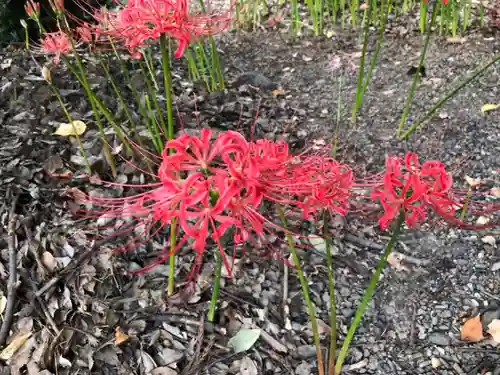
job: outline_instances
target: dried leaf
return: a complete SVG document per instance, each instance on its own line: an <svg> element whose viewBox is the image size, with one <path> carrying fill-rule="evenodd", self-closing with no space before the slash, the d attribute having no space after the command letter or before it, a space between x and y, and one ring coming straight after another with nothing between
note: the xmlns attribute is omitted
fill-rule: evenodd
<svg viewBox="0 0 500 375"><path fill-rule="evenodd" d="M483 333L483 329L479 314L474 317L469 319L465 322L461 328L461 339L465 341L474 342L478 342L484 339Z"/></svg>
<svg viewBox="0 0 500 375"><path fill-rule="evenodd" d="M19 331L11 341L9 345L0 352L0 360L6 361L10 359L25 343L31 335L31 331Z"/></svg>
<svg viewBox="0 0 500 375"><path fill-rule="evenodd" d="M240 365L240 372L238 372L242 375L258 375L258 370L256 365L252 359L251 359L247 356L246 356L242 358Z"/></svg>
<svg viewBox="0 0 500 375"><path fill-rule="evenodd" d="M500 108L500 104L486 104L481 107L481 112L484 114L489 111L495 110L499 108Z"/></svg>
<svg viewBox="0 0 500 375"><path fill-rule="evenodd" d="M72 136L81 135L85 132L86 128L86 124L82 121L78 120L74 121L70 122L72 123L61 123L58 128L54 133L55 135L66 136Z"/></svg>
<svg viewBox="0 0 500 375"><path fill-rule="evenodd" d="M242 329L234 336L229 340L228 345L232 347L235 353L243 352L249 350L253 346L260 336L260 329Z"/></svg>
<svg viewBox="0 0 500 375"><path fill-rule="evenodd" d="M7 302L7 299L3 294L0 298L0 315L2 315L5 310Z"/></svg>
<svg viewBox="0 0 500 375"><path fill-rule="evenodd" d="M482 242L494 247L495 245L496 247L496 240L494 236L489 235L481 238Z"/></svg>
<svg viewBox="0 0 500 375"><path fill-rule="evenodd" d="M491 193L494 197L499 198L500 198L500 187L494 187L491 189Z"/></svg>
<svg viewBox="0 0 500 375"><path fill-rule="evenodd" d="M388 256L387 260L388 264L395 268L398 271L409 271L409 269L401 263L404 259L404 254L397 252L393 252Z"/></svg>
<svg viewBox="0 0 500 375"><path fill-rule="evenodd" d="M488 324L488 329L487 331L492 337L495 342L500 344L500 319L493 319L489 325Z"/></svg>
<svg viewBox="0 0 500 375"><path fill-rule="evenodd" d="M120 327L118 325L115 330L115 346L117 346L126 341L129 339L129 336L121 331Z"/></svg>
<svg viewBox="0 0 500 375"><path fill-rule="evenodd" d="M152 375L176 375L179 373L173 369L167 366L162 366L154 369L149 373Z"/></svg>
<svg viewBox="0 0 500 375"><path fill-rule="evenodd" d="M472 177L466 175L465 178L466 181L469 186L474 187L478 186L482 183L481 179L476 178L472 178Z"/></svg>
<svg viewBox="0 0 500 375"><path fill-rule="evenodd" d="M57 265L57 262L55 258L50 252L46 251L42 254L42 262L47 269L48 270L51 272L52 272L56 269Z"/></svg>

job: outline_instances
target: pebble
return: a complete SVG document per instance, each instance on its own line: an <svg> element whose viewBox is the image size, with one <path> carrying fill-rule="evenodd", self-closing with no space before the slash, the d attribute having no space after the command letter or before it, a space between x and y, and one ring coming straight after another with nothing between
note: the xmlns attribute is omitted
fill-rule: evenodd
<svg viewBox="0 0 500 375"><path fill-rule="evenodd" d="M432 344L442 346L449 346L451 343L451 338L447 335L442 333L436 332L432 332L428 337L428 341Z"/></svg>
<svg viewBox="0 0 500 375"><path fill-rule="evenodd" d="M436 369L437 368L439 368L441 364L441 360L440 362L439 358L433 357L431 359L431 366Z"/></svg>
<svg viewBox="0 0 500 375"><path fill-rule="evenodd" d="M316 349L314 345L302 345L298 347L297 348L296 354L299 359L305 359L312 358L316 356Z"/></svg>

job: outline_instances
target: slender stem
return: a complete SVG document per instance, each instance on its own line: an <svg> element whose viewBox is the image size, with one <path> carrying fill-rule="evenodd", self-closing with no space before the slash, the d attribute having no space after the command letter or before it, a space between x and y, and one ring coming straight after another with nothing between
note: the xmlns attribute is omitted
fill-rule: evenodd
<svg viewBox="0 0 500 375"><path fill-rule="evenodd" d="M424 61L431 37L432 27L435 21L437 13L438 5L438 1L434 1L433 10L432 16L429 27L427 31L427 34L423 49L421 53L419 64L416 72L414 76L413 82L408 96L405 105L398 129L398 134L401 134L404 130L405 125L406 121L413 99L414 93L416 89L417 84L420 79L420 73L424 64Z"/></svg>
<svg viewBox="0 0 500 375"><path fill-rule="evenodd" d="M364 29L364 36L361 56L360 59L360 63L358 75L356 93L355 102L352 113L352 122L355 123L356 121L356 115L362 99L362 87L364 75L365 61L368 41L369 35L369 25L366 25Z"/></svg>
<svg viewBox="0 0 500 375"><path fill-rule="evenodd" d="M47 81L57 98L69 123L70 123L74 122L71 116L67 110L65 103L63 101L58 89L49 81ZM81 154L83 158L89 174L92 174L91 166L90 165L87 158L85 150L81 141L80 137L76 131L74 135L79 147L80 151Z"/></svg>
<svg viewBox="0 0 500 375"><path fill-rule="evenodd" d="M447 94L432 108L428 111L426 115L417 121L402 135L400 137L401 140L407 139L410 135L418 129L421 125L430 120L439 108L452 97L456 95L459 91L481 75L490 67L499 61L500 61L500 54L495 56L492 60L481 67L477 70L468 78L458 85Z"/></svg>
<svg viewBox="0 0 500 375"><path fill-rule="evenodd" d="M334 271L331 250L332 245L330 236L328 232L328 221L329 215L327 211L324 212L324 232L323 234L326 246L326 253L328 272L329 291L330 303L330 346L328 360L328 375L334 375L335 358L337 346L337 323L336 308Z"/></svg>
<svg viewBox="0 0 500 375"><path fill-rule="evenodd" d="M371 300L382 271L386 264L387 260L398 237L405 219L404 213L401 211L393 228L393 233L386 247L383 255L379 262L368 287L356 311L353 322L350 326L346 337L341 348L335 367L335 374L340 374L342 369L343 363L346 358L350 344L354 336L356 330Z"/></svg>
<svg viewBox="0 0 500 375"><path fill-rule="evenodd" d="M162 64L164 80L164 86L166 101L167 123L167 139L169 140L173 139L174 135L173 113L172 98L172 78L171 73L169 49L167 45L167 37L163 34L160 38L160 45L162 56Z"/></svg>
<svg viewBox="0 0 500 375"><path fill-rule="evenodd" d="M215 252L216 264L215 276L210 304L209 306L208 319L211 323L214 321L217 302L218 300L220 288L220 283L222 268L222 256L217 252Z"/></svg>
<svg viewBox="0 0 500 375"><path fill-rule="evenodd" d="M286 218L283 209L279 206L278 211L281 218L283 228L286 230L286 235L289 249L292 254L294 266L295 265L302 289L302 293L304 297L307 306L312 328L318 363L318 375L324 375L324 367L323 356L321 350L321 346L317 321L316 319L315 310L310 297L309 287L301 268L299 259L293 240L292 235L288 231Z"/></svg>
<svg viewBox="0 0 500 375"><path fill-rule="evenodd" d="M169 296L173 295L175 290L175 250L177 245L176 226L176 217L174 217L171 224L170 229L170 254L169 261L169 274L167 294Z"/></svg>

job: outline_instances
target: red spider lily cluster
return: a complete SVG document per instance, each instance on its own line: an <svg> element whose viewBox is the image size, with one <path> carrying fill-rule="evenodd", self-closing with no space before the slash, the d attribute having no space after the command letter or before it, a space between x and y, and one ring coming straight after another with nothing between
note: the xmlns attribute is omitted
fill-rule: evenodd
<svg viewBox="0 0 500 375"><path fill-rule="evenodd" d="M249 142L239 133L231 131L221 132L213 139L211 130L203 129L199 137L185 134L166 143L156 175L157 183L140 187L146 189L143 193L124 198L103 198L87 197L83 200L98 210L86 212L92 216L112 220L132 219L135 227L141 228L140 234L119 250L127 251L155 236L164 227L173 224L177 226L179 242L176 250L188 243L195 252L196 260L192 276L196 276L208 241L212 240L220 250L224 264L230 274L230 268L220 238L229 233L235 244L251 244L255 248L266 241L266 235L287 231L273 219L263 206L279 205L286 208L287 213L309 218L327 209L334 214L346 215L352 202L361 196L380 203L384 212L378 221L383 230L402 212L409 227L421 225L433 216L455 225L471 229L482 229L485 225L467 224L458 214L467 206L467 214L484 215L500 212L500 204L482 203L453 188L452 178L440 161L427 161L420 163L416 154L409 153L403 158L388 156L384 173L365 180L365 184L354 183L351 169L326 156L318 155L291 155L286 142L263 140ZM158 258L143 271L165 261L172 254L167 245Z"/></svg>
<svg viewBox="0 0 500 375"><path fill-rule="evenodd" d="M54 63L58 62L60 56L69 54L76 42L71 43L71 37L82 43L93 43L108 44L112 42L115 47L122 47L126 49L136 58L141 58L141 49L150 45L164 35L177 40L177 48L174 53L175 58L182 57L188 45L199 38L216 34L228 28L232 22L231 9L221 13L200 13L192 14L189 9L189 2L185 0L131 0L122 3L116 0L116 9L110 10L106 8L96 9L89 11L94 21L90 23L77 19L70 14L67 16L79 24L74 34L68 30L51 33L43 33L41 44L41 51L47 54L56 56ZM24 6L28 17L39 22L40 3L30 0ZM51 0L51 5L55 13L64 15L64 0Z"/></svg>
<svg viewBox="0 0 500 375"><path fill-rule="evenodd" d="M262 213L264 203L275 203L286 206L289 214L294 212L308 218L321 209L328 209L334 213L345 214L348 207L352 176L351 170L332 159L291 155L286 143L263 140L249 142L239 133L231 131L222 132L212 142L212 131L203 128L200 137L185 134L174 140L167 142L156 177L160 182L149 186L149 191L132 197L115 199L87 198L88 202L105 210L91 213L105 219L121 219L132 215L140 225L144 225L144 232L138 237L143 237L159 223L159 227L172 224L175 217L182 232L178 246L191 241L199 264L206 248L208 238L212 239L219 247L225 267L231 272L220 239L230 231L235 245L251 242L257 247L256 239L266 243L266 235L281 228ZM151 267L170 257L170 250L166 250Z"/></svg>
<svg viewBox="0 0 500 375"><path fill-rule="evenodd" d="M174 54L177 59L183 56L185 50L192 41L203 36L213 35L227 29L230 25L232 19L228 10L221 14L208 14L202 13L190 14L188 0L129 0L126 4L116 3L120 6L115 10L102 10L95 12L94 17L97 22L94 33L102 39L110 38L121 43L130 51L133 56L140 56L140 49L156 41L163 35L167 35L177 41L177 48Z"/></svg>

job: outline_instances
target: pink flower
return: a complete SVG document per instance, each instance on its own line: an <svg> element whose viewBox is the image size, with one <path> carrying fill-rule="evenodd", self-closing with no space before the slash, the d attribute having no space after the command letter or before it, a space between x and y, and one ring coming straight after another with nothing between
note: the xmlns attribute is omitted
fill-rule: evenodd
<svg viewBox="0 0 500 375"><path fill-rule="evenodd" d="M50 55L54 55L53 60L54 64L58 64L60 60L60 56L63 55L63 56L67 55L71 52L73 47L71 43L70 38L67 34L61 31L54 32L44 33L41 40L41 48L43 53Z"/></svg>
<svg viewBox="0 0 500 375"><path fill-rule="evenodd" d="M32 19L36 19L39 17L40 11L40 3L33 0L28 0L25 5L24 7L27 15Z"/></svg>
<svg viewBox="0 0 500 375"><path fill-rule="evenodd" d="M64 2L64 0L49 0L49 1L54 12L59 13L63 13L65 9Z"/></svg>

